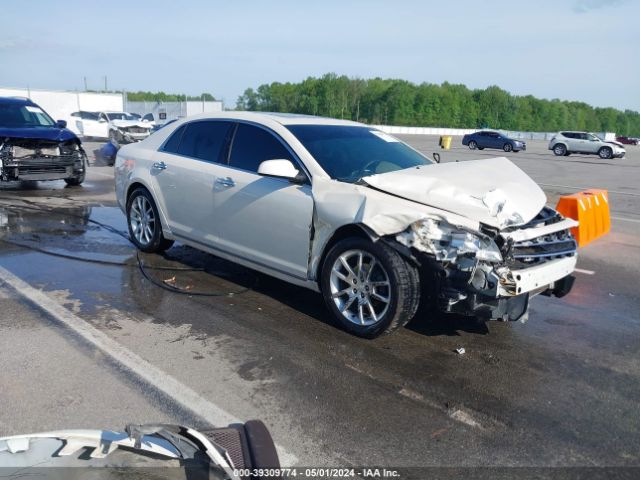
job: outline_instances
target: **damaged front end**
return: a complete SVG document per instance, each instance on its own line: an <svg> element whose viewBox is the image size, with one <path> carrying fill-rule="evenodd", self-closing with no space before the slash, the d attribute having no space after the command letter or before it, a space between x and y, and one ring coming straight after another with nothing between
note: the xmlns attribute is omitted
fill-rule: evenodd
<svg viewBox="0 0 640 480"><path fill-rule="evenodd" d="M148 137L151 132L151 127L147 125L117 125L113 124L110 128L109 138L112 143L117 146L138 142Z"/></svg>
<svg viewBox="0 0 640 480"><path fill-rule="evenodd" d="M442 217L425 218L411 224L408 228L394 236L394 240L410 249L429 279L426 283L432 287L432 293L441 311L492 319L517 320L526 317L529 298L537 294L563 296L569 292L573 283L572 273L575 266L577 245L569 230L577 223L570 219L565 219L551 208L544 207L537 216L525 225L500 229L482 225L479 232L450 224Z"/></svg>
<svg viewBox="0 0 640 480"><path fill-rule="evenodd" d="M80 143L75 139L61 141L26 138L13 138L9 137L1 140L0 147L0 180L7 181L56 180L77 178L84 175L87 157Z"/></svg>

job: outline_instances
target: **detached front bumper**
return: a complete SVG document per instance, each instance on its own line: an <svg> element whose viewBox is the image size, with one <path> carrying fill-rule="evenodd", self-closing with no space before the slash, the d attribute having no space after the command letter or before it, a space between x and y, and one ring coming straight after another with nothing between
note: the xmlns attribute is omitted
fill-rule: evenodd
<svg viewBox="0 0 640 480"><path fill-rule="evenodd" d="M422 220L396 236L396 240L401 244L408 247L422 270L423 284L429 289L423 293L431 297L442 311L490 319L507 319L516 320L526 313L529 298L538 294L564 296L571 290L573 283L572 273L577 261L577 244L569 229L577 224L574 220L565 219L552 209L545 207L539 214L525 225L505 228L501 231L491 230L486 227L477 233L462 230L440 221Z"/></svg>
<svg viewBox="0 0 640 480"><path fill-rule="evenodd" d="M479 269L467 281L463 277L455 278L450 276L441 283L438 295L438 304L441 310L448 313L455 313L487 319L519 320L527 311L529 299L538 294L561 297L571 292L574 281L573 272L577 259L576 255L548 262L524 269L509 269L505 267L492 268L486 265Z"/></svg>

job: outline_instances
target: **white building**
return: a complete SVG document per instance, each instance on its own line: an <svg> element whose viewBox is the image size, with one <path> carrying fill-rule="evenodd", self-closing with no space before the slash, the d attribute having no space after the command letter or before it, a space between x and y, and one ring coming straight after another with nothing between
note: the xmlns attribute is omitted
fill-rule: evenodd
<svg viewBox="0 0 640 480"><path fill-rule="evenodd" d="M69 121L71 113L81 110L88 111L123 111L124 107L124 99L122 94L45 90L18 88L10 88L0 87L0 97L24 97L29 98L43 109L55 120L65 120Z"/></svg>

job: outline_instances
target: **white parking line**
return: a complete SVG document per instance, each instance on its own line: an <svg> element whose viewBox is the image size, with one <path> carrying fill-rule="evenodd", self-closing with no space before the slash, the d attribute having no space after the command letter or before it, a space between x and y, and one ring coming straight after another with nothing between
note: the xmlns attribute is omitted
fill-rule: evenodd
<svg viewBox="0 0 640 480"><path fill-rule="evenodd" d="M635 223L640 223L640 219L635 219L620 217L614 216L609 217L614 220L630 222Z"/></svg>
<svg viewBox="0 0 640 480"><path fill-rule="evenodd" d="M126 348L76 315L57 303L40 290L34 288L4 268L0 266L0 279L33 304L44 311L98 349L141 379L154 387L212 425L219 426L225 426L232 423L240 423L237 418L204 398L196 392ZM297 464L297 457L291 453L278 446L278 452L283 466L292 466Z"/></svg>
<svg viewBox="0 0 640 480"><path fill-rule="evenodd" d="M566 188L580 191L585 190L589 190L595 187L581 187L566 185L547 184L543 183L538 183L539 185L553 187ZM619 191L611 190L607 190L608 193L610 193L622 195L626 195L640 197L640 193L623 192Z"/></svg>
<svg viewBox="0 0 640 480"><path fill-rule="evenodd" d="M589 275L594 275L595 273L595 271L588 270L577 268L575 268L574 271L575 272L584 274Z"/></svg>

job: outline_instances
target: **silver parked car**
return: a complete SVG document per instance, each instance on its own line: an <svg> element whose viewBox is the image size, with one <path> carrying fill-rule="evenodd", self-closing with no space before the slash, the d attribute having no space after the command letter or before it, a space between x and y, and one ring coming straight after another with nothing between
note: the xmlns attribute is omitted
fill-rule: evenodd
<svg viewBox="0 0 640 480"><path fill-rule="evenodd" d="M321 292L330 311L346 330L363 337L373 337L405 325L415 314L421 301L430 301L443 311L481 317L517 320L527 314L529 298L540 293L562 296L572 288L577 246L569 230L578 224L547 207L544 192L522 171L505 157L438 164L397 139L373 127L349 121L276 113L228 112L203 114L175 121L138 143L123 146L116 155L115 174L117 201L126 215L131 238L142 251L155 252L169 248L175 240L298 285Z"/></svg>
<svg viewBox="0 0 640 480"><path fill-rule="evenodd" d="M572 153L591 154L596 154L604 159L624 157L626 151L621 143L617 142L603 140L593 133L583 132L562 131L553 136L548 145L548 149L553 151L556 156L567 156Z"/></svg>

